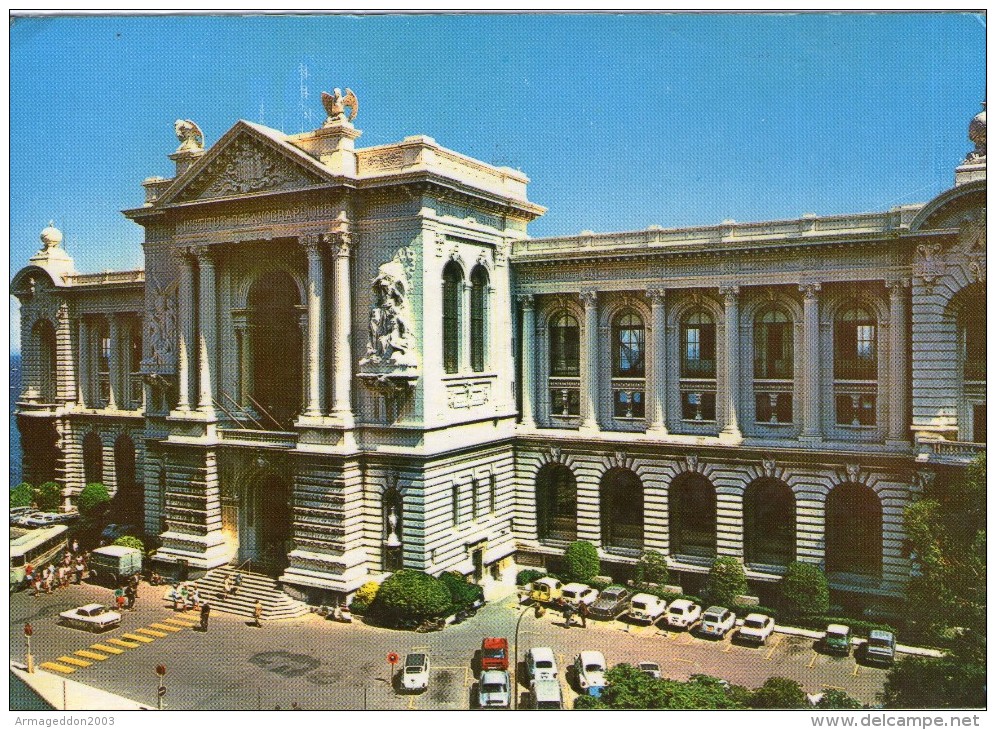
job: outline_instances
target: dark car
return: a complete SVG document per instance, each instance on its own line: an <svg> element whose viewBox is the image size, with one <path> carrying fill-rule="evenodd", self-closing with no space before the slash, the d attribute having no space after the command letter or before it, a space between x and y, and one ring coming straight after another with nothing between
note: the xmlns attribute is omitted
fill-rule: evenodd
<svg viewBox="0 0 996 730"><path fill-rule="evenodd" d="M611 620L627 610L631 593L625 587L617 585L610 585L600 593L598 598L591 606L589 610L589 617L597 619Z"/></svg>

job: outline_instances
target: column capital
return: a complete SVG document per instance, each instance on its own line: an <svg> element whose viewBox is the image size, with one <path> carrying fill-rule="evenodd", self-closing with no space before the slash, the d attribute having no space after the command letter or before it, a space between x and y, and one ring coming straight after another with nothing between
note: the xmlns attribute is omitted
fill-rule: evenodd
<svg viewBox="0 0 996 730"><path fill-rule="evenodd" d="M516 301L521 305L524 310L533 310L535 306L535 296L532 294L518 294L516 297Z"/></svg>
<svg viewBox="0 0 996 730"><path fill-rule="evenodd" d="M909 288L911 283L909 278L896 278L898 279L888 280L884 284L889 291L890 297L895 298L901 296L903 292L903 290Z"/></svg>
<svg viewBox="0 0 996 730"><path fill-rule="evenodd" d="M798 285L799 291L803 293L805 299L810 300L814 300L818 298L818 294L821 290L821 282L803 282Z"/></svg>
<svg viewBox="0 0 996 730"><path fill-rule="evenodd" d="M335 257L346 258L350 256L352 247L354 246L354 242L352 234L347 230L337 230L325 234L325 239L330 246Z"/></svg>
<svg viewBox="0 0 996 730"><path fill-rule="evenodd" d="M650 300L652 305L660 305L664 304L666 293L666 289L659 287L654 287L646 289L646 297Z"/></svg>
<svg viewBox="0 0 996 730"><path fill-rule="evenodd" d="M309 257L318 255L321 250L322 238L322 234L315 232L306 232L298 236L298 242L306 251Z"/></svg>
<svg viewBox="0 0 996 730"><path fill-rule="evenodd" d="M719 292L721 296L723 296L725 301L730 302L736 300L740 292L740 286L735 284L728 284L719 286Z"/></svg>
<svg viewBox="0 0 996 730"><path fill-rule="evenodd" d="M580 290L579 297L580 299L586 307L594 307L597 303L598 294L597 290L591 289Z"/></svg>
<svg viewBox="0 0 996 730"><path fill-rule="evenodd" d="M214 252L210 246L203 244L188 246L189 255L197 258L198 262L202 264L213 265Z"/></svg>

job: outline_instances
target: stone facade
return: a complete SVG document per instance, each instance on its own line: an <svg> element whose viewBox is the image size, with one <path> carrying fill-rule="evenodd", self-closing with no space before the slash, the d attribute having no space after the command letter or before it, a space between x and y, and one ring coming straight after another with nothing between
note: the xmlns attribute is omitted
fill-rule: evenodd
<svg viewBox="0 0 996 730"><path fill-rule="evenodd" d="M403 566L432 571L457 570L482 582L513 579L516 564L553 564L569 540L588 539L622 573L648 548L663 551L688 587L696 584L717 554L741 558L756 586L774 585L792 558L822 564L839 591L867 597L898 597L913 567L903 544L902 509L937 471L947 479L985 446L985 343L985 151L972 154L956 172L956 186L925 205L902 206L882 213L541 239L527 238L526 225L545 210L527 200L525 175L467 158L418 135L394 144L357 149L358 132L339 110L317 131L292 136L241 120L208 149L196 124L177 121L176 176L145 180L145 204L124 213L145 229L145 270L95 275L76 274L55 228L45 229L42 249L15 278L12 289L21 302L25 384L18 408L28 480L59 480L69 504L87 481L105 481L160 542L159 563L198 570L245 562L279 575L288 591L317 600L346 594Z"/></svg>

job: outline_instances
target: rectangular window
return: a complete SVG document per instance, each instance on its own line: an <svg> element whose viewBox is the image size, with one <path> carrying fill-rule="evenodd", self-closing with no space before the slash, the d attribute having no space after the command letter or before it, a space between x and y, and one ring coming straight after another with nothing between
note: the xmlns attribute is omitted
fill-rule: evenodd
<svg viewBox="0 0 996 730"><path fill-rule="evenodd" d="M459 486L455 481L451 486L451 501L453 525L455 526L460 524L460 507L459 503L460 497L459 490Z"/></svg>
<svg viewBox="0 0 996 730"><path fill-rule="evenodd" d="M644 395L643 391L630 391L620 390L614 392L614 415L618 418L643 418L645 414Z"/></svg>
<svg viewBox="0 0 996 730"><path fill-rule="evenodd" d="M681 376L688 378L716 378L715 326L711 324L687 325L683 331L682 368Z"/></svg>
<svg viewBox="0 0 996 730"><path fill-rule="evenodd" d="M477 519L479 512L480 485L478 479L474 479L471 481L472 501L472 519Z"/></svg>
<svg viewBox="0 0 996 730"><path fill-rule="evenodd" d="M576 416L580 416L580 391L576 389L552 389L550 392L551 410L551 415L565 417Z"/></svg>
<svg viewBox="0 0 996 730"><path fill-rule="evenodd" d="M841 394L836 397L836 421L837 425L861 426L874 426L876 422L876 396L872 394L865 394L855 395Z"/></svg>
<svg viewBox="0 0 996 730"><path fill-rule="evenodd" d="M494 514L496 512L497 504L497 489L496 478L494 474L490 474L489 477L489 510L490 514Z"/></svg>
<svg viewBox="0 0 996 730"><path fill-rule="evenodd" d="M792 393L757 393L755 403L755 420L759 423L792 423Z"/></svg>
<svg viewBox="0 0 996 730"><path fill-rule="evenodd" d="M684 392L682 395L682 417L685 420L702 421L715 421L715 392Z"/></svg>

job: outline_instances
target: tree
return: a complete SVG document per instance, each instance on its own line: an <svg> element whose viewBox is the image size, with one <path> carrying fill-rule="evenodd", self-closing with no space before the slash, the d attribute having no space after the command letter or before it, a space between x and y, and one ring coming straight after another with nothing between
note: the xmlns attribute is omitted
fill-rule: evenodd
<svg viewBox="0 0 996 730"><path fill-rule="evenodd" d="M23 482L10 491L10 507L30 507L34 500L34 490L31 484Z"/></svg>
<svg viewBox="0 0 996 730"><path fill-rule="evenodd" d="M792 709L809 707L808 700L799 683L790 679L779 677L770 677L762 686L752 693L749 704L752 709Z"/></svg>
<svg viewBox="0 0 996 730"><path fill-rule="evenodd" d="M652 550L646 550L636 564L635 575L636 583L654 583L660 585L664 585L668 583L669 579L669 572L666 556L658 551Z"/></svg>
<svg viewBox="0 0 996 730"><path fill-rule="evenodd" d="M467 608L478 601L483 599L483 589L478 585L468 582L464 576L458 572L453 571L442 574L439 579L446 587L450 594L452 608L456 610Z"/></svg>
<svg viewBox="0 0 996 730"><path fill-rule="evenodd" d="M861 709L862 705L859 701L853 698L841 690L831 689L823 693L815 707L818 709Z"/></svg>
<svg viewBox="0 0 996 730"><path fill-rule="evenodd" d="M420 622L430 618L445 616L451 608L451 599L450 592L442 581L421 571L409 569L403 569L394 573L382 583L371 606L371 612L379 619L389 625L397 625L406 621Z"/></svg>
<svg viewBox="0 0 996 730"><path fill-rule="evenodd" d="M982 663L963 661L955 656L948 655L940 658L912 656L895 663L889 672L882 695L884 706L891 709L955 708L983 708L987 706L986 685L986 666Z"/></svg>
<svg viewBox="0 0 996 730"><path fill-rule="evenodd" d="M563 578L568 582L577 582L588 583L593 578L600 573L601 567L597 549L592 543L584 541L577 541L570 544L565 550Z"/></svg>
<svg viewBox="0 0 996 730"><path fill-rule="evenodd" d="M39 486L35 496L35 501L40 511L52 512L59 509L61 502L61 487L55 482L46 482Z"/></svg>
<svg viewBox="0 0 996 730"><path fill-rule="evenodd" d="M371 604L375 598L381 585L375 581L369 581L360 587L354 596L350 604L351 611L359 615L367 612Z"/></svg>
<svg viewBox="0 0 996 730"><path fill-rule="evenodd" d="M101 483L90 483L85 486L77 498L77 506L80 512L83 517L92 517L99 511L100 507L110 501L110 496L106 487Z"/></svg>
<svg viewBox="0 0 996 730"><path fill-rule="evenodd" d="M740 699L745 693L718 678L702 675L695 675L685 682L668 679L655 679L641 672L634 666L627 664L619 664L606 672L607 686L599 698L583 696L576 699L574 709L742 709L746 707Z"/></svg>
<svg viewBox="0 0 996 730"><path fill-rule="evenodd" d="M793 617L828 614L830 602L828 581L824 572L817 565L796 561L789 565L785 576L781 583L781 591L785 611Z"/></svg>
<svg viewBox="0 0 996 730"><path fill-rule="evenodd" d="M742 564L732 557L720 557L715 560L708 575L703 596L707 603L725 606L732 606L735 602L737 597L746 593L747 589L746 576Z"/></svg>
<svg viewBox="0 0 996 730"><path fill-rule="evenodd" d="M118 538L112 543L115 545L134 548L140 551L144 554L145 552L145 546L141 539L133 536L126 535Z"/></svg>

